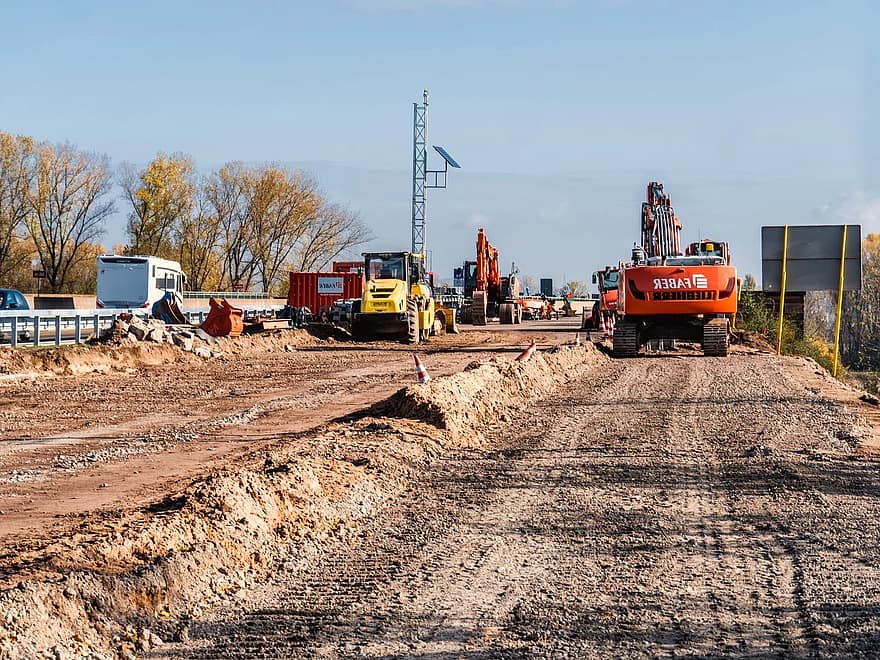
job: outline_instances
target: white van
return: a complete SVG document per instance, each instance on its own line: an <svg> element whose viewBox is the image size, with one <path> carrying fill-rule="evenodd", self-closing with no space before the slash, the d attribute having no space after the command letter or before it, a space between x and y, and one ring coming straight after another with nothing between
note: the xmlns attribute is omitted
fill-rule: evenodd
<svg viewBox="0 0 880 660"><path fill-rule="evenodd" d="M97 308L149 308L169 291L173 293L178 303L182 305L182 296L186 279L178 262L150 256L134 256L102 255L97 257L97 281L96 304Z"/></svg>

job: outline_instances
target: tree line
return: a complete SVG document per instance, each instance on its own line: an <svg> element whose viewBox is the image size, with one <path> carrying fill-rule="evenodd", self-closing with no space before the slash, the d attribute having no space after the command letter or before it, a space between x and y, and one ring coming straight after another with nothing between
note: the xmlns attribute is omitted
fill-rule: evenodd
<svg viewBox="0 0 880 660"><path fill-rule="evenodd" d="M286 291L288 270L319 270L373 237L354 211L328 200L310 175L276 164L251 165L233 161L204 176L198 173L191 158L185 154L159 155L141 169L125 162L114 170L108 156L82 150L70 144L54 144L0 132L0 286L30 290L33 286L32 269L45 271L44 290L61 293L94 293L96 275L95 256L107 251L100 241L108 222L120 209L127 214L126 243L111 248L117 254L158 256L181 262L190 290L225 290L235 287L281 294Z"/></svg>

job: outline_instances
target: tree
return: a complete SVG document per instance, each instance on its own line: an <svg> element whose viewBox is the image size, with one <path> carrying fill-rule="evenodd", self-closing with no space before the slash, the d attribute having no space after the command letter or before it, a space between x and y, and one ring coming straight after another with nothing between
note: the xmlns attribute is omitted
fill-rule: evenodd
<svg viewBox="0 0 880 660"><path fill-rule="evenodd" d="M221 239L221 224L208 199L204 186L198 186L193 213L180 219L176 227L175 238L177 249L177 259L187 276L187 288L194 291L215 290L220 288L222 264L217 249Z"/></svg>
<svg viewBox="0 0 880 660"><path fill-rule="evenodd" d="M120 183L132 209L129 215L127 231L129 238L128 253L173 258L175 253L174 238L179 232L179 224L191 217L194 204L195 186L192 179L193 165L189 156L180 154L168 156L160 154L142 171L137 173L131 165L125 164L121 169Z"/></svg>
<svg viewBox="0 0 880 660"><path fill-rule="evenodd" d="M306 271L321 270L340 255L371 240L373 236L369 229L363 224L357 214L344 207L335 204L323 203L312 221L308 224L302 243L297 252L295 270Z"/></svg>
<svg viewBox="0 0 880 660"><path fill-rule="evenodd" d="M26 222L27 231L34 243L51 292L62 291L72 266L91 255L83 247L90 242L95 243L103 231L104 224L113 211L114 203L109 197L112 182L108 157L81 151L69 144L40 144L36 151L36 173L27 191L30 212Z"/></svg>
<svg viewBox="0 0 880 660"><path fill-rule="evenodd" d="M28 201L27 191L32 181L35 172L34 163L34 144L31 138L0 133L0 281L8 282L15 271L20 270L31 257L32 251L23 248L24 244L21 237L25 230L25 223L31 210Z"/></svg>
<svg viewBox="0 0 880 660"><path fill-rule="evenodd" d="M250 287L254 271L247 225L247 170L241 162L233 162L225 165L211 176L205 188L206 197L216 217L220 227L221 279L220 288L239 282L246 288Z"/></svg>
<svg viewBox="0 0 880 660"><path fill-rule="evenodd" d="M868 370L880 369L880 234L871 233L864 238L862 244L862 286L860 291L845 292L841 325L841 355L846 364L857 369Z"/></svg>
<svg viewBox="0 0 880 660"><path fill-rule="evenodd" d="M564 296L581 297L587 296L589 292L588 286L583 281L577 280L573 280L563 285L559 291L559 294Z"/></svg>
<svg viewBox="0 0 880 660"><path fill-rule="evenodd" d="M256 270L259 275L263 291L269 291L276 282L282 269L301 244L308 230L317 221L316 214L322 203L313 180L295 172L289 172L277 167L264 167L249 173L247 190L248 204L248 222L252 229L250 248Z"/></svg>

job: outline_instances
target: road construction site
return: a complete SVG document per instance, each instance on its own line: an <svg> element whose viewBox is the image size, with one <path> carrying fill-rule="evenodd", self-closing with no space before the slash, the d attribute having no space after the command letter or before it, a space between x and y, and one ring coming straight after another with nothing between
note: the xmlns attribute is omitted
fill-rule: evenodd
<svg viewBox="0 0 880 660"><path fill-rule="evenodd" d="M0 657L280 658L285 657L465 658L594 657L873 657L880 642L877 409L808 359L776 356L753 345L734 344L725 358L703 357L698 345L626 360L611 359L608 346L573 345L579 318L501 326L494 324L436 337L417 352L432 380L417 384L412 348L395 342L355 342L341 332L278 331L217 341L205 359L170 344L108 343L31 352L3 351L0 459ZM528 359L516 360L534 337L537 349Z"/></svg>

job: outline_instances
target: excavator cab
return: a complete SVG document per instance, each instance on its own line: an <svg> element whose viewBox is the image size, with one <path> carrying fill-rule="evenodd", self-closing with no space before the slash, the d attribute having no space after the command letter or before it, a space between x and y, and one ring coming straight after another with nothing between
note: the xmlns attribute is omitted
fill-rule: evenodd
<svg viewBox="0 0 880 660"><path fill-rule="evenodd" d="M702 239L704 240L689 244L686 249L685 254L689 256L710 256L721 257L724 263L730 265L730 257L728 249L728 243L716 241L709 239Z"/></svg>

